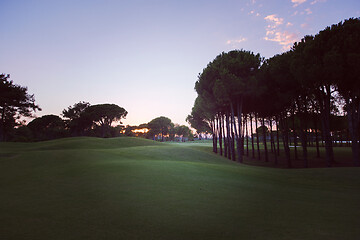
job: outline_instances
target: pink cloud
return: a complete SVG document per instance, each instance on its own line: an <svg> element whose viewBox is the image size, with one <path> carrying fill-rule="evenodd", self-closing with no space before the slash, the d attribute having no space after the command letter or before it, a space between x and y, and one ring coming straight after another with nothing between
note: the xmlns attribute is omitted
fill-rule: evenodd
<svg viewBox="0 0 360 240"><path fill-rule="evenodd" d="M244 42L248 40L244 37L242 37L238 39L229 40L225 43L228 45L236 45L243 42Z"/></svg>
<svg viewBox="0 0 360 240"><path fill-rule="evenodd" d="M328 0L315 0L313 1L309 4L313 5L320 2L325 2Z"/></svg>
<svg viewBox="0 0 360 240"><path fill-rule="evenodd" d="M294 3L293 7L296 7L303 3L307 1L308 0L291 0L292 3Z"/></svg>
<svg viewBox="0 0 360 240"><path fill-rule="evenodd" d="M308 28L309 25L306 23L304 23L300 25L302 26L300 27L304 28Z"/></svg>
<svg viewBox="0 0 360 240"><path fill-rule="evenodd" d="M308 9L305 9L305 11L307 14L308 15L312 14L312 12L310 8L306 8Z"/></svg>
<svg viewBox="0 0 360 240"><path fill-rule="evenodd" d="M296 34L285 31L282 30L280 26L284 24L284 19L279 17L275 14L273 14L265 17L264 19L269 23L266 28L266 35L263 40L276 42L282 46L282 50L286 51L290 49L293 44L298 38ZM287 21L286 26L287 27L293 26L293 24Z"/></svg>
<svg viewBox="0 0 360 240"><path fill-rule="evenodd" d="M298 38L296 34L285 31L282 32L278 31L277 31L273 34L267 34L267 35L264 39L268 41L271 41L276 42L283 46L282 49L283 50L285 51L290 49L294 42L296 42Z"/></svg>
<svg viewBox="0 0 360 240"><path fill-rule="evenodd" d="M264 18L266 20L269 22L270 22L276 26L283 24L284 20L283 18L278 18L276 14L271 14L273 15L269 15Z"/></svg>
<svg viewBox="0 0 360 240"><path fill-rule="evenodd" d="M260 14L255 12L253 9L252 12L251 10L249 14L257 16L257 17L261 15Z"/></svg>

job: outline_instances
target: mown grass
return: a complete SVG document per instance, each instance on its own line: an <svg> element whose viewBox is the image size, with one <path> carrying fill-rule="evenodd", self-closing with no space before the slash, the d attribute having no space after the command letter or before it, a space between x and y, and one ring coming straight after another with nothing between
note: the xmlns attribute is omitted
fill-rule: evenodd
<svg viewBox="0 0 360 240"><path fill-rule="evenodd" d="M26 144L18 143L0 143L0 187L1 191L0 206L0 239L357 239L360 234L360 168L298 169L288 170L240 165L211 153L208 143L196 144L168 144L133 138L102 139L90 138L71 138L52 141Z"/></svg>
<svg viewBox="0 0 360 240"><path fill-rule="evenodd" d="M275 159L275 154L271 150L270 144L271 143L267 142L268 154L268 161L266 161L265 156L265 152L263 143L259 143L260 151L260 159L258 159L258 150L255 142L254 149L254 154L253 156L251 142L249 142L249 146L244 145L244 154L243 158L245 164L256 166L272 167L281 168L288 168L287 160L285 154L282 143L280 141L280 154ZM352 152L351 147L344 145L342 146L337 145L333 147L334 155L334 160L331 164L332 167L351 167L356 166L353 160ZM328 167L328 163L326 159L326 153L324 147L320 146L320 157L317 157L316 146L307 146L308 168L321 168ZM290 155L292 168L304 168L304 161L302 147L297 145L297 160L295 154L295 150L294 146L290 146ZM189 142L184 144L190 145L196 145L201 146L208 151L212 151L212 140L203 140L201 145L194 142ZM220 156L220 146L218 143L218 153Z"/></svg>

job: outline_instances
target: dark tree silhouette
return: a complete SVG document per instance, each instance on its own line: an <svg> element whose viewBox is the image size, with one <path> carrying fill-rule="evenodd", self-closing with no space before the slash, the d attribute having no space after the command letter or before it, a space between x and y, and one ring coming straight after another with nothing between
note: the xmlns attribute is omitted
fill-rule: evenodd
<svg viewBox="0 0 360 240"><path fill-rule="evenodd" d="M33 112L40 110L39 106L35 104L35 100L34 95L30 95L27 91L27 87L23 87L19 85L13 83L13 81L9 79L11 75L0 74L0 141L7 140L9 132L18 124L18 120L22 117L33 117Z"/></svg>
<svg viewBox="0 0 360 240"><path fill-rule="evenodd" d="M90 104L89 102L81 101L77 103L76 103L72 106L70 106L62 111L62 115L66 118L70 119L71 120L75 119L80 117L81 115L85 110L87 108L91 105Z"/></svg>
<svg viewBox="0 0 360 240"><path fill-rule="evenodd" d="M360 60L360 48L359 44L360 40L360 18L352 18L326 28L314 38L319 42L324 50L322 58L325 64L327 75L325 76L335 83L337 89L345 101L345 108L348 119L348 126L352 144L353 161L355 165L360 166L360 156L359 152L360 146L360 135L359 131L360 127Z"/></svg>
<svg viewBox="0 0 360 240"><path fill-rule="evenodd" d="M79 136L84 135L84 131L91 123L91 121L86 121L86 119L82 118L81 117L81 116L84 112L90 105L90 102L81 101L78 103L76 103L72 106L70 106L62 111L62 115L67 119L66 121L66 125L69 130L71 135L74 136Z"/></svg>
<svg viewBox="0 0 360 240"><path fill-rule="evenodd" d="M164 137L170 132L170 130L173 126L173 124L169 118L162 116L151 120L148 124L149 130L149 134L155 137L155 135L160 135L161 137L161 141L164 141Z"/></svg>
<svg viewBox="0 0 360 240"><path fill-rule="evenodd" d="M32 121L27 125L29 129L30 129L35 140L41 141L46 140L54 139L64 137L66 136L65 127L65 123L59 116L53 115L44 115L44 116L37 118Z"/></svg>
<svg viewBox="0 0 360 240"><path fill-rule="evenodd" d="M80 116L81 121L90 124L88 127L99 128L101 137L105 137L110 136L111 127L114 122L119 122L121 125L121 119L125 118L128 112L123 108L115 104L99 104L97 105L92 105L86 108Z"/></svg>
<svg viewBox="0 0 360 240"><path fill-rule="evenodd" d="M213 151L217 154L217 141L219 138L220 150L222 154L222 138L225 138L225 155L231 159L236 160L236 155L239 162L242 162L243 156L243 121L244 107L251 93L250 88L252 82L261 63L262 59L259 54L256 55L251 52L242 50L236 50L226 53L221 53L211 62L207 66L199 76L195 88L198 94L198 98L194 106L193 112L200 112L204 122L207 122L211 130L213 137ZM237 150L235 153L235 145Z"/></svg>
<svg viewBox="0 0 360 240"><path fill-rule="evenodd" d="M281 136L288 167L292 166L290 156L291 132L296 148L298 135L301 143L303 166L309 167L307 148L315 140L318 158L319 156L319 132L325 142L327 166L331 166L334 161L332 134L340 140L348 133L351 137L353 157L355 165L360 165L359 155L360 143L359 136L360 112L360 44L360 18L349 19L327 28L314 36L306 36L299 42L294 44L291 50L262 62L261 56L242 50L236 50L219 54L213 61L209 63L199 76L195 84L195 89L198 94L192 113L188 118L194 126L198 123L203 123L209 127L213 136L213 151L217 153L217 139L219 139L220 154L222 154L222 142L225 146L224 155L230 159L242 161L244 138L245 133L243 115L250 115L250 130L252 126L252 116L255 116L255 127L257 128L258 119L262 119L262 125L268 122L271 129L270 134L270 141L271 151L274 155L275 165L280 151L280 140ZM348 132L343 127L339 129L331 125L331 120L341 104L346 111L348 119ZM277 147L272 130L275 122ZM264 141L265 159L267 161L266 141ZM345 104L338 102L339 95ZM254 158L254 144L252 139L253 150L252 154ZM297 159L297 151L295 147L295 156ZM235 146L238 152L235 156ZM260 159L260 150L257 155Z"/></svg>

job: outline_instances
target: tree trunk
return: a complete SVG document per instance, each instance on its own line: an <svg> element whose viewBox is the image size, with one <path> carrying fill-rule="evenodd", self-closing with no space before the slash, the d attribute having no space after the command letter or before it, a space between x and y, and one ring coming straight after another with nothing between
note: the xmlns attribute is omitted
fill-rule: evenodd
<svg viewBox="0 0 360 240"><path fill-rule="evenodd" d="M222 134L224 142L224 156L227 157L228 155L228 151L227 147L228 149L227 142L227 137L225 131L226 131L225 128L226 130L224 115L222 115L221 117L222 127L223 125L222 130Z"/></svg>
<svg viewBox="0 0 360 240"><path fill-rule="evenodd" d="M300 133L301 141L303 156L303 164L304 168L307 168L308 167L308 163L307 144L308 144L307 137L307 110L308 106L307 105L306 96L301 96L299 100L297 105L298 105L299 116L300 124Z"/></svg>
<svg viewBox="0 0 360 240"><path fill-rule="evenodd" d="M254 141L253 133L252 122L252 115L250 112L250 132L251 136L252 152L252 158L255 158L255 154Z"/></svg>
<svg viewBox="0 0 360 240"><path fill-rule="evenodd" d="M245 122L245 132L244 136L246 137L246 155L248 158L249 154L249 141L248 137L249 139L248 134L248 126L247 115L245 118L244 124Z"/></svg>
<svg viewBox="0 0 360 240"><path fill-rule="evenodd" d="M262 119L263 131L263 137L264 135L263 140L264 147L265 157L265 162L268 162L269 161L268 156L267 142L266 139L267 135L266 137L265 122L264 116Z"/></svg>
<svg viewBox="0 0 360 240"><path fill-rule="evenodd" d="M315 142L317 155L315 156L318 158L320 158L319 140L318 135L318 129L316 115L314 115L313 119L315 131Z"/></svg>
<svg viewBox="0 0 360 240"><path fill-rule="evenodd" d="M359 119L360 103L359 105L359 109L356 113L356 107L354 102L352 100L350 103L350 99L347 97L346 99L348 123L349 127L349 131L351 139L352 145L351 143L353 160L355 166L360 166L359 149Z"/></svg>
<svg viewBox="0 0 360 240"><path fill-rule="evenodd" d="M5 141L5 107L4 105L2 110L1 117L0 133L0 142L3 141Z"/></svg>
<svg viewBox="0 0 360 240"><path fill-rule="evenodd" d="M218 114L217 120L218 130L219 144L220 154L222 157L223 153L222 140L222 132L221 121L220 116L222 115Z"/></svg>
<svg viewBox="0 0 360 240"><path fill-rule="evenodd" d="M320 106L322 119L323 131L325 143L326 156L327 166L330 167L334 161L334 155L333 150L331 133L330 126L330 104L331 92L330 85L326 85L328 86L323 86L321 87L321 91L319 95L320 101L319 100Z"/></svg>
<svg viewBox="0 0 360 240"><path fill-rule="evenodd" d="M242 159L243 157L241 153L241 144L240 146L241 139L240 141L241 134L240 134L241 132L238 133L236 125L236 123L234 111L233 104L230 102L231 111L232 123L233 130L232 133L235 134L236 143L236 147L237 151L238 162L242 162ZM239 116L238 117L238 121L240 121ZM234 154L234 156L234 161L236 158Z"/></svg>
<svg viewBox="0 0 360 240"><path fill-rule="evenodd" d="M339 143L340 147L343 147L343 130L340 130L339 133Z"/></svg>
<svg viewBox="0 0 360 240"><path fill-rule="evenodd" d="M242 141L242 103L242 98L240 98L240 99L237 103L237 109L238 127L238 133L236 133L236 126L235 117L234 120L234 130L236 134L237 144L237 148L238 162L241 163L243 162L243 145L244 145Z"/></svg>
<svg viewBox="0 0 360 240"><path fill-rule="evenodd" d="M294 156L295 160L298 160L297 145L297 137L295 123L295 111L293 111L292 126L293 130L294 146Z"/></svg>
<svg viewBox="0 0 360 240"><path fill-rule="evenodd" d="M214 119L214 128L215 132L214 130L215 137L214 135L215 142L214 140L215 153L218 153L218 149L217 142L218 137L216 125L216 119Z"/></svg>
<svg viewBox="0 0 360 240"><path fill-rule="evenodd" d="M307 133L306 124L302 123L301 124L302 126L300 132L301 130L301 138L303 153L303 158L304 168L306 168L308 167L308 163L307 148ZM302 118L301 122L305 121Z"/></svg>
<svg viewBox="0 0 360 240"><path fill-rule="evenodd" d="M259 140L258 127L258 123L257 114L255 114L256 131L257 144L258 160L261 160L260 148L259 144Z"/></svg>
<svg viewBox="0 0 360 240"><path fill-rule="evenodd" d="M276 129L277 143L277 155L280 156L280 147L279 132L279 124L278 120L279 122L277 115L275 118L276 125Z"/></svg>
<svg viewBox="0 0 360 240"><path fill-rule="evenodd" d="M231 136L230 121L229 112L227 112L226 115L227 135L227 145L228 149L227 151L228 155L228 159L230 159L231 161L232 153L232 146L231 141L232 143Z"/></svg>
<svg viewBox="0 0 360 240"><path fill-rule="evenodd" d="M214 145L214 134L213 123L214 122L210 121L210 125L211 129L212 138L213 152L215 152Z"/></svg>
<svg viewBox="0 0 360 240"><path fill-rule="evenodd" d="M236 126L234 122L235 122L235 118L234 120L233 116L230 116L231 132L232 137L231 140L231 150L232 160L235 161L236 161L235 145L235 136L233 127Z"/></svg>
<svg viewBox="0 0 360 240"><path fill-rule="evenodd" d="M291 158L290 156L289 139L288 128L287 119L283 119L285 118L282 116L280 118L280 124L282 131L282 136L284 149L287 162L287 166L288 168L292 168Z"/></svg>
<svg viewBox="0 0 360 240"><path fill-rule="evenodd" d="M270 131L271 145L273 149L274 159L274 165L277 165L278 163L277 154L277 150L275 145L274 136L273 138L272 124L272 120L271 117L269 121L270 125Z"/></svg>
<svg viewBox="0 0 360 240"><path fill-rule="evenodd" d="M268 122L270 131L269 133L270 137L270 152L273 153L275 152L274 148L274 144L272 143L274 143L273 139L272 128L272 121L270 117Z"/></svg>
<svg viewBox="0 0 360 240"><path fill-rule="evenodd" d="M213 152L216 153L217 153L217 136L215 126L215 119L211 121L211 126L213 138Z"/></svg>
<svg viewBox="0 0 360 240"><path fill-rule="evenodd" d="M245 125L246 119L245 121L243 116L242 118L242 129L241 133L242 131L241 136L241 150L243 157L245 154Z"/></svg>

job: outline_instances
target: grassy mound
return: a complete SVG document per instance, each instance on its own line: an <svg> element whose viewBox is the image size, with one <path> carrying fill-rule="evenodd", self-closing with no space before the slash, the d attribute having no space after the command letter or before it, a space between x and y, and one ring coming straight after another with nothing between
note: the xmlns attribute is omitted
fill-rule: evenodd
<svg viewBox="0 0 360 240"><path fill-rule="evenodd" d="M0 235L2 239L264 239L356 239L360 234L359 224L360 220L360 168L306 169L297 169L289 170L247 166L237 164L209 152L207 144L164 144L142 139L128 138L106 139L84 138L72 138L45 142L24 144L8 143L0 143L0 187L1 191L0 206Z"/></svg>
<svg viewBox="0 0 360 240"><path fill-rule="evenodd" d="M161 143L147 139L131 137L109 138L82 137L76 137L74 138L66 138L54 140L40 142L30 143L12 143L10 142L2 144L5 149L13 148L27 150L58 150L81 149L100 149L123 148L141 146L146 146L161 145Z"/></svg>

